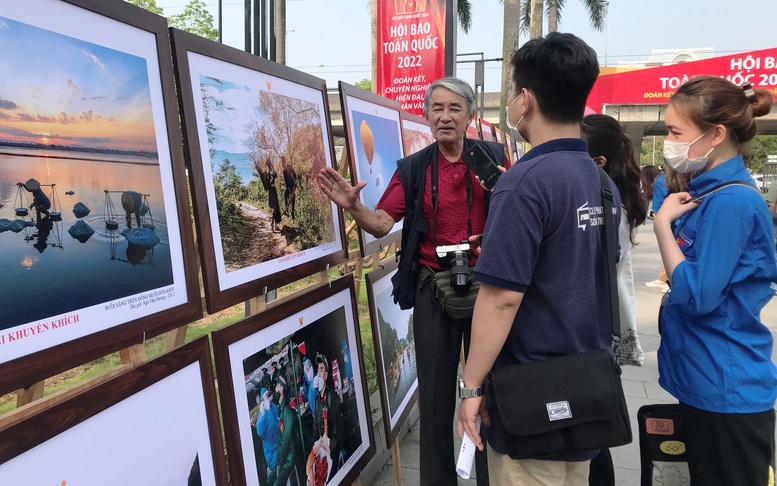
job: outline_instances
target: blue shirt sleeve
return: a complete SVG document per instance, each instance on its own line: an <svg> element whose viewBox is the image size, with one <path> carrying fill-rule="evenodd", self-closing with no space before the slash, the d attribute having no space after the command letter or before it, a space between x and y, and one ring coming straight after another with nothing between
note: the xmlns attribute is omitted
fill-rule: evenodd
<svg viewBox="0 0 777 486"><path fill-rule="evenodd" d="M651 206L651 210L654 212L658 211L667 195L668 190L667 190L665 174L660 174L656 179L654 183L653 194Z"/></svg>
<svg viewBox="0 0 777 486"><path fill-rule="evenodd" d="M753 230L736 207L720 204L710 199L707 207L696 209L704 212L698 215L688 214L686 225L681 225L676 232L677 239L684 242L680 247L686 257L674 270L672 278L672 290L667 305L680 305L688 315L704 315L719 307L726 297L724 290L729 284L737 264L745 248L748 236Z"/></svg>

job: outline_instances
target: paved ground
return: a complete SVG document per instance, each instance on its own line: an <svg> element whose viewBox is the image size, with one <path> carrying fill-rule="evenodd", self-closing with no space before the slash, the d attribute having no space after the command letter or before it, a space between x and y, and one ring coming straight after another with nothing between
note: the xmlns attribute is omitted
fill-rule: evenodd
<svg viewBox="0 0 777 486"><path fill-rule="evenodd" d="M655 279L660 269L660 258L651 222L639 228L638 240L639 244L633 249L633 263L635 280L638 330L645 357L644 367L624 367L622 378L631 418L634 439L632 443L612 450L613 460L615 464L616 482L619 486L639 486L639 473L640 465L636 413L641 406L654 403L669 403L677 401L658 385L658 376L656 352L658 348L660 338L658 334L656 320L662 293L659 289L646 287L645 283ZM419 424L416 422L409 424L409 431L402 439L400 447L401 481L404 486L419 485L419 437L418 430ZM373 479L363 483L378 486L387 486L396 484L393 464L390 454L387 461ZM762 311L762 320L771 328L773 335L777 335L777 299L773 299ZM465 480L459 479L459 485L476 485L475 479ZM773 353L773 360L777 360L777 353Z"/></svg>

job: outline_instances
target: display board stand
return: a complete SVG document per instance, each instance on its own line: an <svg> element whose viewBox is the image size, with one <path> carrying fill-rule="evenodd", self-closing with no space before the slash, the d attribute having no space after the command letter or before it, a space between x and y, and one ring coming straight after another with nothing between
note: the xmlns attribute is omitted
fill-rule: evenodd
<svg viewBox="0 0 777 486"><path fill-rule="evenodd" d="M0 416L0 429L20 421L42 410L52 406L108 380L123 372L146 362L146 352L144 344L140 343L119 351L121 364L97 376L91 378L72 387L44 397L45 385L45 380L37 382L26 388L17 391L16 409Z"/></svg>
<svg viewBox="0 0 777 486"><path fill-rule="evenodd" d="M188 323L170 332L168 339L168 350L174 349L184 344L186 335L188 328Z"/></svg>
<svg viewBox="0 0 777 486"><path fill-rule="evenodd" d="M397 486L402 486L401 469L400 447L399 440L395 440L391 447L392 458L395 480Z"/></svg>

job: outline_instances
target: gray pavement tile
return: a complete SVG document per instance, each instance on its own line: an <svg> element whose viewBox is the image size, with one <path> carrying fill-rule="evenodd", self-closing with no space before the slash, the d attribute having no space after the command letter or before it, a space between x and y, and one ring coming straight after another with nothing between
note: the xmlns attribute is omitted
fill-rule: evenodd
<svg viewBox="0 0 777 486"><path fill-rule="evenodd" d="M662 401L668 401L671 402L677 400L667 392L656 382L645 382L644 384L648 399Z"/></svg>
<svg viewBox="0 0 777 486"><path fill-rule="evenodd" d="M646 389L645 391L644 382L640 381L622 379L622 384L625 396L628 397L647 398Z"/></svg>

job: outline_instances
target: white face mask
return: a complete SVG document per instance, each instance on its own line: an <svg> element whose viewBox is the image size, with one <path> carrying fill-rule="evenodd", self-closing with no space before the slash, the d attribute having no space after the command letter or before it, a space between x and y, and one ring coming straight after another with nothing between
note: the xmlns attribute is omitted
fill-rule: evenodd
<svg viewBox="0 0 777 486"><path fill-rule="evenodd" d="M523 142L528 143L528 141L522 136L518 130L519 125L524 120L525 114L521 116L521 117L515 126L511 125L509 118L510 118L509 110L510 106L524 94L520 93L516 98L506 106L506 123L508 127L512 132L517 142Z"/></svg>
<svg viewBox="0 0 777 486"><path fill-rule="evenodd" d="M714 149L714 147L709 150L705 156L700 157L693 159L689 159L689 151L691 146L707 134L709 132L705 132L696 139L691 142L676 142L668 140L664 141L663 153L666 163L673 169L679 173L689 173L702 170L707 164L709 155Z"/></svg>

